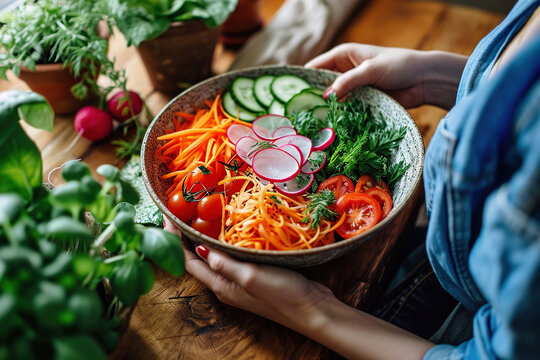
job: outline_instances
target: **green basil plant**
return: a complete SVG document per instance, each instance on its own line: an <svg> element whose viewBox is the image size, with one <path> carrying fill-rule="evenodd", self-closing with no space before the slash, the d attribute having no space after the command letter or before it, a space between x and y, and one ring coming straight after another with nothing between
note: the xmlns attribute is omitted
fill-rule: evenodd
<svg viewBox="0 0 540 360"><path fill-rule="evenodd" d="M3 130L0 134L0 173L3 179L0 186L0 359L106 359L107 353L113 352L118 340L119 312L135 302L139 296L150 291L155 281L151 263L178 277L184 272L184 256L179 237L157 228L134 224L135 206L140 198L131 185L120 178L118 169L110 165L101 165L96 171L105 178L103 185L94 179L87 165L77 161L67 162L61 170L65 184L48 191L42 184L42 165L40 152L19 125L19 118L37 128L48 130L52 128L53 112L43 97L32 92L8 91L0 93L0 120ZM109 283L113 296L107 299L105 290Z"/></svg>
<svg viewBox="0 0 540 360"><path fill-rule="evenodd" d="M164 33L170 26L172 22L180 21L201 20L210 28L214 28L220 26L234 10L237 4L237 0L155 0L151 1L145 0L111 0L109 3L109 12L114 19L118 28L126 38L128 45L135 45L137 48L141 42L147 40L154 38Z"/></svg>

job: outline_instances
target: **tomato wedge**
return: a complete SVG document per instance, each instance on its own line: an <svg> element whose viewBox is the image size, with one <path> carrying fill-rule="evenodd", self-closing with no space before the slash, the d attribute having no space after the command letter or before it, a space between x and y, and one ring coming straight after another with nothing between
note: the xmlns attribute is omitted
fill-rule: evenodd
<svg viewBox="0 0 540 360"><path fill-rule="evenodd" d="M374 198L379 204L382 212L380 221L388 215L391 210L393 205L392 203L392 199L389 193L377 187L373 187L366 190L364 194L368 195Z"/></svg>
<svg viewBox="0 0 540 360"><path fill-rule="evenodd" d="M344 223L336 229L337 233L342 237L346 239L357 235L371 228L378 222L381 217L381 209L379 203L372 197L363 193L348 193L339 198L335 207L336 212L341 216L345 213L346 217Z"/></svg>
<svg viewBox="0 0 540 360"><path fill-rule="evenodd" d="M354 193L354 183L347 177L343 175L336 175L322 182L317 189L317 192L319 192L326 189L331 190L334 194L336 200L337 200L344 195L348 193Z"/></svg>
<svg viewBox="0 0 540 360"><path fill-rule="evenodd" d="M386 184L381 178L379 182L376 182L372 176L367 174L362 176L358 179L355 189L355 192L360 193L365 191L370 188L374 188L375 187L385 191L386 192L390 195L392 195L391 194L390 190Z"/></svg>

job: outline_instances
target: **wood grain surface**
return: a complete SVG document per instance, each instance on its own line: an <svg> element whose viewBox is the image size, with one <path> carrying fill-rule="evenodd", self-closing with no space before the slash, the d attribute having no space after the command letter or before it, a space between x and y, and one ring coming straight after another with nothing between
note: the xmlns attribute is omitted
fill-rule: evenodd
<svg viewBox="0 0 540 360"><path fill-rule="evenodd" d="M176 279L156 268L156 283L150 293L140 298L134 311L128 328L113 358L140 359L329 359L337 358L336 354L304 337L269 321L220 303L215 296L189 274ZM453 51L469 55L479 40L498 24L503 16L470 8L429 1L395 0L368 0L355 11L340 30L334 43L359 42L378 45ZM373 241L343 258L316 268L304 270L309 277L329 284L340 299L363 310L376 300L394 259L399 253L400 235L414 217L423 197L421 189L392 229L377 241ZM94 170L104 162L120 166L124 163L116 158L110 139L94 144L81 138L71 149L65 150L76 136L73 126L73 117L56 117L54 130L50 133L24 126L42 151L45 180L49 177L54 184L61 182L56 167L71 159L83 159ZM151 113L156 114L171 98L153 90L137 52L133 47L127 48L122 37L115 33L111 38L110 51L118 67L126 69L129 88L139 92L145 97ZM447 113L435 107L424 106L409 111L419 126L426 146L431 138L439 119ZM218 46L214 58L214 73L224 72L232 62L235 54ZM284 0L260 0L261 15L266 25ZM0 91L7 89L26 89L26 85L10 74L9 81L0 81Z"/></svg>

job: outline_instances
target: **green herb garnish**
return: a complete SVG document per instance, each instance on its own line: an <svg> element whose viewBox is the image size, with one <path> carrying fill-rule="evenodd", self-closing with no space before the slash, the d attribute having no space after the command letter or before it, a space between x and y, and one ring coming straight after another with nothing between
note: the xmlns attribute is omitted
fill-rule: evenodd
<svg viewBox="0 0 540 360"><path fill-rule="evenodd" d="M298 112L294 112L291 118L294 128L297 130L298 134L309 138L313 140L319 136L318 131L319 131L327 127L327 123L324 121L314 116L312 112L302 111Z"/></svg>
<svg viewBox="0 0 540 360"><path fill-rule="evenodd" d="M331 126L336 133L336 138L331 146L325 150L328 157L327 165L321 171L321 175L325 178L329 178L335 175L342 174L354 180L365 174L370 174L376 179L384 178L390 187L400 178L409 166L402 163L390 166L390 158L406 134L406 127L389 126L383 116L374 117L366 106L360 101L355 99L344 102L338 102L335 95L330 95L328 99L330 108L327 118Z"/></svg>
<svg viewBox="0 0 540 360"><path fill-rule="evenodd" d="M320 192L308 195L308 197L310 200L306 208L306 212L307 216L302 219L301 222L306 223L311 222L311 228L314 229L318 226L321 220L326 219L331 221L334 220L337 215L338 214L327 207L334 204L336 200L334 194L331 190L326 189Z"/></svg>

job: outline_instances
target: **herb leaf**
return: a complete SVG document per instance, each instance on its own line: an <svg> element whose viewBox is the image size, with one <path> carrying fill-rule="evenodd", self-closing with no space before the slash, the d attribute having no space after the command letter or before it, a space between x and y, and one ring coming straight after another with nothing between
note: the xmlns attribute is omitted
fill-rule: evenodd
<svg viewBox="0 0 540 360"><path fill-rule="evenodd" d="M306 223L311 222L311 228L316 229L319 224L321 220L326 219L331 221L334 220L337 215L338 214L327 207L334 204L336 200L334 194L331 190L326 189L320 192L308 195L308 197L310 200L306 208L306 212L307 216L300 221Z"/></svg>

